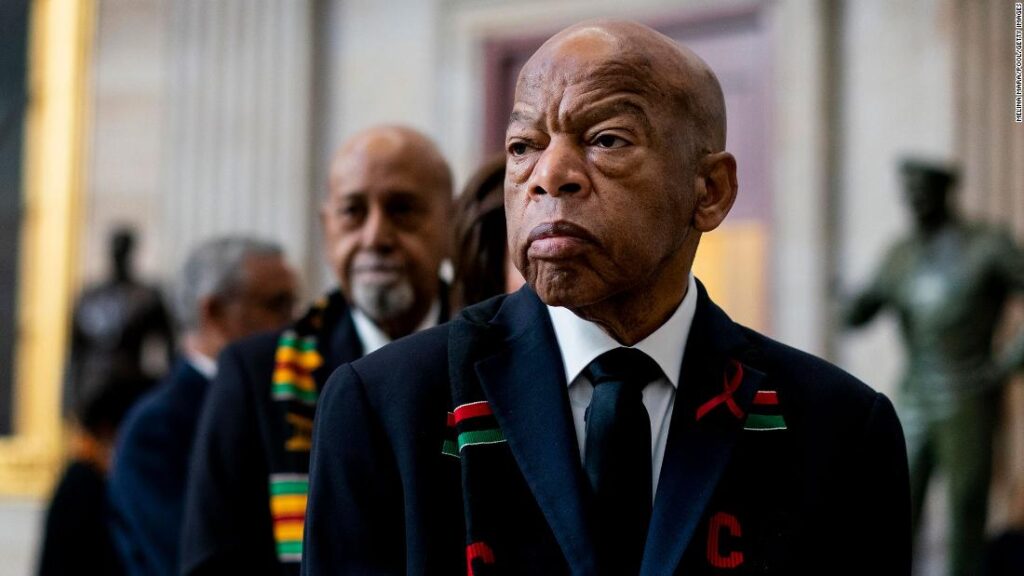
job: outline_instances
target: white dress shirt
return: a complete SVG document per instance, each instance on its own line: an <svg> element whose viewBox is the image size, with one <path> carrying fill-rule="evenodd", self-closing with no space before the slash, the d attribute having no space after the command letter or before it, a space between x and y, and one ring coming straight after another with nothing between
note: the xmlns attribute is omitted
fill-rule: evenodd
<svg viewBox="0 0 1024 576"><path fill-rule="evenodd" d="M392 341L366 314L354 306L350 310L357 335L362 345L365 356L381 348ZM438 325L440 310L440 300L435 300L420 325L416 327L416 332Z"/></svg>
<svg viewBox="0 0 1024 576"><path fill-rule="evenodd" d="M194 350L186 349L183 354L185 359L193 368L207 379L212 381L216 375L217 371L217 365L215 360L206 355Z"/></svg>
<svg viewBox="0 0 1024 576"><path fill-rule="evenodd" d="M697 293L695 279L690 274L686 295L670 318L654 332L633 346L650 356L661 368L664 376L648 384L643 391L643 402L650 418L652 445L652 495L656 495L685 348L696 309ZM562 357L575 429L582 461L585 454L586 429L585 415L593 394L593 387L584 371L591 362L605 352L621 347L619 343L596 324L578 317L566 308L549 306L548 309Z"/></svg>

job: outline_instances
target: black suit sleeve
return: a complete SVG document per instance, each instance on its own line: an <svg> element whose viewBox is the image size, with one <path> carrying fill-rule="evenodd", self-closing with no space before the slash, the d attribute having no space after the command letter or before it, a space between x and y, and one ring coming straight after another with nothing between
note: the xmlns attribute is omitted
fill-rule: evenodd
<svg viewBox="0 0 1024 576"><path fill-rule="evenodd" d="M405 574L404 522L402 509L403 495L392 451L378 417L374 412L359 376L349 365L344 365L333 374L319 400L315 424L310 475L310 490L305 529L304 553L302 573L309 576L323 574Z"/></svg>
<svg viewBox="0 0 1024 576"><path fill-rule="evenodd" d="M198 425L189 474L181 554L181 570L184 575L223 574L274 574L280 571L273 553L274 547L270 521L267 465L260 451L260 432L248 374L240 354L230 345L218 359L218 374L211 384Z"/></svg>
<svg viewBox="0 0 1024 576"><path fill-rule="evenodd" d="M859 464L863 474L861 485L853 487L860 501L853 511L860 511L854 532L860 532L864 548L859 555L859 561L866 564L856 573L867 574L896 574L909 576L911 572L912 544L910 490L906 448L903 431L891 402L883 394L877 394L864 428L859 457Z"/></svg>
<svg viewBox="0 0 1024 576"><path fill-rule="evenodd" d="M185 459L180 454L181 447L175 442L167 419L150 396L135 410L122 431L115 465L108 481L112 531L127 572L133 575L172 576L176 571L181 522L183 478L179 463Z"/></svg>

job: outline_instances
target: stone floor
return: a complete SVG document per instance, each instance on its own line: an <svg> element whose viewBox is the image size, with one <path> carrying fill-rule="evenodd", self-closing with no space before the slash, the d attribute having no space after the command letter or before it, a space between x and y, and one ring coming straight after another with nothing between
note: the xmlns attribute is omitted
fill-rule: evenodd
<svg viewBox="0 0 1024 576"><path fill-rule="evenodd" d="M44 510L43 503L37 501L0 499L0 576L29 576L35 572L35 560Z"/></svg>

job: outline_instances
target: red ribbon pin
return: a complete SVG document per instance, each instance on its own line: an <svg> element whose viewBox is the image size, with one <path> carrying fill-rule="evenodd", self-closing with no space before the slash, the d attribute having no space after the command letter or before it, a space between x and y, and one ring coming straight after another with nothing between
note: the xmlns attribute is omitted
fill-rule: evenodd
<svg viewBox="0 0 1024 576"><path fill-rule="evenodd" d="M466 554L467 556L467 572L468 576L474 576L473 561L480 558L484 565L493 565L495 562L494 552L485 542L475 542L467 546Z"/></svg>
<svg viewBox="0 0 1024 576"><path fill-rule="evenodd" d="M730 380L727 375L723 375L723 392L708 401L699 407L696 413L696 420L699 421L709 412L720 404L725 403L734 416L738 419L742 419L746 415L743 411L735 402L733 395L739 388L742 382L743 376L743 369L741 364L733 360L732 362L735 367L735 371L733 376Z"/></svg>

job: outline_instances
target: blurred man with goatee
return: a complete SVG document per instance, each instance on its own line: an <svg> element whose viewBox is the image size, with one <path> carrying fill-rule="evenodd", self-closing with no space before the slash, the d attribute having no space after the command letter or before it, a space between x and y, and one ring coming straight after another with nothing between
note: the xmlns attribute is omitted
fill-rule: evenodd
<svg viewBox="0 0 1024 576"><path fill-rule="evenodd" d="M447 247L446 219L450 211L452 184L449 167L435 146L424 134L401 126L381 126L354 135L337 152L330 167L329 192L321 208L325 255L337 279L340 288L326 295L287 329L246 340L223 351L200 424L189 486L181 565L184 574L297 575L301 558L312 423L321 386L336 367L378 349L394 339L437 324L447 318L447 292L437 275Z"/></svg>

